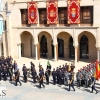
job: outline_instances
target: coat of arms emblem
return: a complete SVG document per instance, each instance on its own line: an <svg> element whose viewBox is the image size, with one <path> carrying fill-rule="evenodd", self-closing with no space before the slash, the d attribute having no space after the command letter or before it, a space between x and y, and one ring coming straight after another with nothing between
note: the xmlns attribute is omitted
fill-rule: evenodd
<svg viewBox="0 0 100 100"><path fill-rule="evenodd" d="M54 10L51 10L50 13L50 17L55 17L55 13Z"/></svg>
<svg viewBox="0 0 100 100"><path fill-rule="evenodd" d="M72 8L71 15L72 13L72 17L75 17L76 15L76 8Z"/></svg>
<svg viewBox="0 0 100 100"><path fill-rule="evenodd" d="M34 19L34 10L31 10L31 18Z"/></svg>

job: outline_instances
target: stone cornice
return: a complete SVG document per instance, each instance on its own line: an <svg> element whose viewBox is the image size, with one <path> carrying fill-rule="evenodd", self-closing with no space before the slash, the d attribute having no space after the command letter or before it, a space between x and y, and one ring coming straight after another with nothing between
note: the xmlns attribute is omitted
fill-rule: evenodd
<svg viewBox="0 0 100 100"><path fill-rule="evenodd" d="M14 29L98 29L100 27L11 27Z"/></svg>

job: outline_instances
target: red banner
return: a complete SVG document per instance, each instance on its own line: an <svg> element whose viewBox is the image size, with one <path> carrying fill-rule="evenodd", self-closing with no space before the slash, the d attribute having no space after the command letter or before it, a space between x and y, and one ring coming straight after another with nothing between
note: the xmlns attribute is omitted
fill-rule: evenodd
<svg viewBox="0 0 100 100"><path fill-rule="evenodd" d="M68 24L79 24L80 22L80 0L67 0L68 8Z"/></svg>
<svg viewBox="0 0 100 100"><path fill-rule="evenodd" d="M54 0L55 1L51 1L50 3L50 1L46 3L47 5L47 24L57 24L58 22L58 2Z"/></svg>
<svg viewBox="0 0 100 100"><path fill-rule="evenodd" d="M28 2L28 24L37 24L38 23L37 10L37 3L35 2Z"/></svg>

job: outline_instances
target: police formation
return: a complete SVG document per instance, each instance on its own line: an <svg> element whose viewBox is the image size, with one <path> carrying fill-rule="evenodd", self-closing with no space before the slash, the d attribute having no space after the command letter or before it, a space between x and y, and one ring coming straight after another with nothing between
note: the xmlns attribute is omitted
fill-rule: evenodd
<svg viewBox="0 0 100 100"><path fill-rule="evenodd" d="M77 85L78 88L82 87L86 88L91 87L92 88L91 92L92 94L94 89L95 90L97 95L98 92L95 87L96 79L95 77L96 65L95 63L92 63L84 67L77 71L79 72L76 73Z"/></svg>
<svg viewBox="0 0 100 100"><path fill-rule="evenodd" d="M28 80L28 78L31 78L33 81L33 83L37 83L38 81L40 90L42 85L44 89L45 86L43 81L46 80L46 84L49 85L50 76L52 76L54 86L55 85L57 84L61 86L62 85L68 86L68 91L70 91L72 86L73 90L74 91L75 91L74 84L75 83L74 76L75 76L74 69L76 67L71 64L72 65L68 65L67 62L65 65L61 66L58 67L53 69L53 71L51 71L51 66L49 62L47 65L46 71L45 72L42 66L43 65L39 65L39 74L37 74L37 72L35 68L35 66L33 62L30 62L30 68L27 68L25 64L24 63L22 68L23 76L23 80L26 84ZM20 72L18 68L18 66L15 60L14 62L13 59L11 56L7 56L9 57L4 58L6 57L0 57L0 82L3 79L5 82L7 79L11 79L8 81L15 81L15 85L16 87L19 81L21 87L22 84L20 80ZM78 70L78 72L76 74L77 86L78 88L83 87L85 87L86 88L91 86L92 90L91 92L92 94L94 89L95 90L97 95L98 91L95 89L95 85L96 79L95 81L94 73L96 69L95 70L95 65L94 63L89 65L86 67L81 68L83 69Z"/></svg>

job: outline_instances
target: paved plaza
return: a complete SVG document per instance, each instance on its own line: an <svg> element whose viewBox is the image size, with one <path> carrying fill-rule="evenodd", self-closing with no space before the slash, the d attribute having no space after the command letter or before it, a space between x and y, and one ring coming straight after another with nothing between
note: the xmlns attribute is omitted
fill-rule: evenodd
<svg viewBox="0 0 100 100"><path fill-rule="evenodd" d="M96 86L96 87L99 92L98 94L95 94L95 92L91 94L90 92L91 88L84 88L82 87L79 89L75 86L76 91L74 92L72 89L69 93L68 88L68 87L63 85L61 86L57 85L53 85L52 82L52 77L50 77L50 85L46 85L44 80L45 88L43 88L39 89L38 86L39 84L38 83L34 84L32 83L32 79L30 78L28 78L28 82L26 83L25 84L22 80L22 65L25 64L29 69L30 65L30 61L33 61L35 65L37 71L38 71L38 67L39 63L44 67L45 70L47 64L47 60L43 59L39 60L41 61L36 61L31 59L25 58L23 58L19 60L16 60L21 73L21 77L20 79L22 83L22 86L19 86L18 84L17 88L14 84L14 82L10 83L11 82L7 81L6 82L2 80L0 83L1 83L0 86L5 86L6 88L6 97L1 100L100 100L100 81L97 81ZM72 59L71 61L60 60L56 62L52 60L50 60L50 62L52 66L52 68L57 67L60 65L67 63L65 62L69 63L72 63ZM81 67L86 65L90 62L88 60L87 64L86 62L79 62L79 64L77 64L77 66L75 70L76 73L79 67L80 69Z"/></svg>

